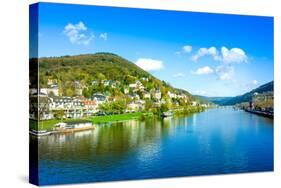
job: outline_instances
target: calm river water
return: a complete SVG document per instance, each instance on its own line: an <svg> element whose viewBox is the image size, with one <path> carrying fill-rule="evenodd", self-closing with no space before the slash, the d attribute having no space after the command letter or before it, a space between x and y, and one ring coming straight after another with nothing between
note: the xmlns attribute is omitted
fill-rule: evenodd
<svg viewBox="0 0 281 188"><path fill-rule="evenodd" d="M268 171L273 171L273 120L262 117L239 110L235 110L231 108L218 108L185 117L169 118L162 120L153 119L142 121L131 121L115 123L108 125L99 125L95 130L79 132L72 134L50 135L39 138L39 182L41 185L52 184L75 183L154 178L234 173ZM34 137L30 143L34 142Z"/></svg>

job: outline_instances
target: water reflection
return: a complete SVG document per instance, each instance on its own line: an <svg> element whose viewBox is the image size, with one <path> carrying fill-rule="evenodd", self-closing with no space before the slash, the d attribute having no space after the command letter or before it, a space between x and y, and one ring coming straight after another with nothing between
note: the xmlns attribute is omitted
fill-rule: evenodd
<svg viewBox="0 0 281 188"><path fill-rule="evenodd" d="M96 129L72 134L59 134L42 137L38 140L39 148L40 172L41 184L68 183L113 180L147 178L168 177L175 176L238 172L264 171L273 169L273 124L272 120L246 113L242 111L235 111L231 109L215 109L185 117L158 119L149 119L142 121L130 121L114 123L107 125L97 125Z"/></svg>

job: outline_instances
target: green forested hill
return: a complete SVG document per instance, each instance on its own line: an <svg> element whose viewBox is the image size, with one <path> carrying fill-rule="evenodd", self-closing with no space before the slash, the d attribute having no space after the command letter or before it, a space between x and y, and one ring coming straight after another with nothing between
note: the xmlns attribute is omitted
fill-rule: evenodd
<svg viewBox="0 0 281 188"><path fill-rule="evenodd" d="M251 101L252 97L256 92L259 93L269 92L274 90L274 83L275 82L271 81L255 89L251 90L251 91L239 96L233 97L204 97L204 99L208 100L216 104L221 105L233 105L244 102L248 102Z"/></svg>
<svg viewBox="0 0 281 188"><path fill-rule="evenodd" d="M149 89L160 89L163 94L167 93L169 91L180 93L184 93L192 98L192 96L187 91L176 89L171 86L165 82L160 80L156 78L133 63L117 55L110 53L97 53L95 54L89 54L73 56L52 57L42 58L39 59L39 83L41 88L47 87L48 79L57 80L60 88L63 88L62 95L72 96L73 82L78 81L82 84L88 88L88 94L92 94L94 91L91 90L91 84L93 80L106 80L119 81L124 86L139 80ZM141 80L141 78L147 78L147 80Z"/></svg>
<svg viewBox="0 0 281 188"><path fill-rule="evenodd" d="M108 53L98 53L96 54L90 54L74 56L51 57L47 58L42 58L38 61L40 61L40 72L47 76L49 75L53 76L62 74L66 74L70 71L72 71L71 78L64 77L67 79L77 80L86 79L87 81L87 76L94 77L98 75L98 73L102 73L107 79L118 80L122 80L127 75L135 76L138 77L149 76L149 74L134 64L126 60L121 57L114 54Z"/></svg>

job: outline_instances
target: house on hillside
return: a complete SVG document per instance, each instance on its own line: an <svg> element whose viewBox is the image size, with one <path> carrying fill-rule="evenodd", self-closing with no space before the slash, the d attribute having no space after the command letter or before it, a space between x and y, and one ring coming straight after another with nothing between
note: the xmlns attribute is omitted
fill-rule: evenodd
<svg viewBox="0 0 281 188"><path fill-rule="evenodd" d="M160 100L162 96L161 91L158 89L153 92L152 93L153 98L158 99L156 100Z"/></svg>
<svg viewBox="0 0 281 188"><path fill-rule="evenodd" d="M97 86L98 85L98 81L97 80L93 80L91 83L92 86Z"/></svg>
<svg viewBox="0 0 281 188"><path fill-rule="evenodd" d="M48 79L47 84L48 86L55 85L57 84L57 80L55 79Z"/></svg>
<svg viewBox="0 0 281 188"><path fill-rule="evenodd" d="M177 98L177 94L169 91L168 90L167 94L169 97L170 98Z"/></svg>
<svg viewBox="0 0 281 188"><path fill-rule="evenodd" d="M193 106L197 106L198 105L197 101L192 101L191 104Z"/></svg>
<svg viewBox="0 0 281 188"><path fill-rule="evenodd" d="M102 104L107 101L107 96L103 95L105 94L98 93L94 93L96 94L93 94L91 99L97 101L95 102L99 105L100 104Z"/></svg>
<svg viewBox="0 0 281 188"><path fill-rule="evenodd" d="M126 113L127 112L136 112L144 110L145 104L144 106L145 102L141 100L137 100L139 101L134 101L128 104L127 107Z"/></svg>
<svg viewBox="0 0 281 188"><path fill-rule="evenodd" d="M56 97L58 98L53 98L53 102L55 107L54 110L64 110L64 118L74 118L72 119L78 118L82 118L83 116L83 103L81 103L80 99L68 97Z"/></svg>
<svg viewBox="0 0 281 188"><path fill-rule="evenodd" d="M129 92L129 88L125 87L124 88L124 94L128 94Z"/></svg>
<svg viewBox="0 0 281 188"><path fill-rule="evenodd" d="M147 77L143 77L140 79L147 82L149 79Z"/></svg>
<svg viewBox="0 0 281 188"><path fill-rule="evenodd" d="M129 99L135 100L139 100L140 98L140 96L138 95L139 94L134 93L127 95L131 98Z"/></svg>
<svg viewBox="0 0 281 188"><path fill-rule="evenodd" d="M95 100L83 99L85 100L81 100L81 104L82 103L84 108L83 111L83 116L90 116L97 112L98 112L98 105L96 101Z"/></svg>
<svg viewBox="0 0 281 188"><path fill-rule="evenodd" d="M151 99L151 94L149 92L145 91L143 93L143 98L146 99Z"/></svg>
<svg viewBox="0 0 281 188"><path fill-rule="evenodd" d="M85 87L86 86L79 81L74 81L73 86L74 84L75 91L75 95L80 96L84 95L83 94L83 90Z"/></svg>
<svg viewBox="0 0 281 188"><path fill-rule="evenodd" d="M132 88L134 92L139 91L144 91L145 88L144 87L142 83L138 80L134 83L130 84L129 83L129 88Z"/></svg>

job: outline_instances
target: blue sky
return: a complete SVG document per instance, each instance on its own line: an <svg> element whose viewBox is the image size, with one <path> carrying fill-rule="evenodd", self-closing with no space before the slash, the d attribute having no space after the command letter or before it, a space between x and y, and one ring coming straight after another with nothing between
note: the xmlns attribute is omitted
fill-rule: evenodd
<svg viewBox="0 0 281 188"><path fill-rule="evenodd" d="M70 55L101 52L111 52L120 55L148 71L160 79L168 82L175 87L185 89L194 94L210 96L233 96L242 94L267 82L273 80L273 17L243 16L172 11L103 7L79 5L56 4L40 3L39 8L39 57Z"/></svg>

